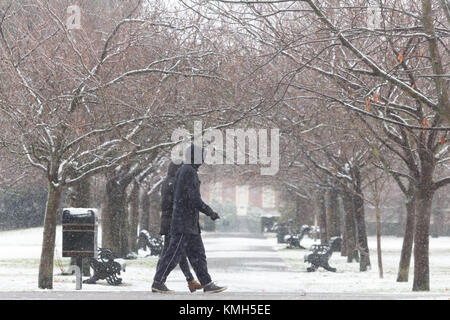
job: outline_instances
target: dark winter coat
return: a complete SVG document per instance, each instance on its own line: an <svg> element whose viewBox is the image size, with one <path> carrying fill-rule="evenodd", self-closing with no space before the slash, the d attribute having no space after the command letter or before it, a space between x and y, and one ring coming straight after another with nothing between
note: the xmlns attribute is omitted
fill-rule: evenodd
<svg viewBox="0 0 450 320"><path fill-rule="evenodd" d="M162 210L161 218L160 235L167 235L169 234L172 217L173 205L173 197L175 182L175 178L177 170L181 167L181 164L177 165L171 161L168 168L168 172L166 177L162 183L161 190L161 212Z"/></svg>
<svg viewBox="0 0 450 320"><path fill-rule="evenodd" d="M201 164L186 164L190 161L186 161L177 172L174 193L174 204L170 234L180 233L189 234L200 234L199 216L199 212L202 212L208 216L214 216L216 213L201 199L200 190L200 183L197 171Z"/></svg>

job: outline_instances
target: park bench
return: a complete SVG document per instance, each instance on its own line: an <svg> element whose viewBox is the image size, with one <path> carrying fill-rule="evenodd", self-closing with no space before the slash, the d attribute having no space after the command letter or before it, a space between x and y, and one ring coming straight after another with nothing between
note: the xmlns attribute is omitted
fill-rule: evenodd
<svg viewBox="0 0 450 320"><path fill-rule="evenodd" d="M313 245L310 250L313 252L305 255L304 260L305 263L309 263L312 265L306 269L308 272L312 272L316 271L320 267L322 267L328 271L332 272L336 272L336 268L332 268L329 264L329 260L332 254L332 250L330 245L326 244L319 245Z"/></svg>
<svg viewBox="0 0 450 320"><path fill-rule="evenodd" d="M148 247L150 251L150 255L156 255L154 256L160 255L163 249L164 243L164 241L162 237L152 237L147 230L143 230L139 233L138 242L138 248L147 251Z"/></svg>
<svg viewBox="0 0 450 320"><path fill-rule="evenodd" d="M337 236L338 237L331 237L330 240L330 245L332 249L332 252L340 252L342 249L342 238Z"/></svg>
<svg viewBox="0 0 450 320"><path fill-rule="evenodd" d="M306 225L303 225L300 230L299 232L294 232L286 236L285 237L285 241L287 244L287 248L294 248L307 249L301 245L301 242L305 235L309 233L312 230L310 226Z"/></svg>
<svg viewBox="0 0 450 320"><path fill-rule="evenodd" d="M289 229L287 225L283 223L275 223L273 227L273 230L276 232L277 236L277 243L285 243L285 236L289 234Z"/></svg>
<svg viewBox="0 0 450 320"><path fill-rule="evenodd" d="M91 284L95 284L99 280L105 280L111 285L116 286L122 284L122 279L118 277L121 271L125 271L126 263L121 259L115 259L113 252L109 249L102 248L98 248L98 259L94 258L89 258L89 263L94 272L93 276L88 279L83 281L83 283Z"/></svg>
<svg viewBox="0 0 450 320"><path fill-rule="evenodd" d="M340 248L342 244L342 239L339 237L335 237L330 240L330 244L313 245L310 250L313 252L305 255L304 260L305 263L309 263L312 265L306 269L308 272L312 272L316 271L319 267L323 267L326 270L332 272L336 272L336 268L331 267L329 264L329 260L331 257L333 252L339 251Z"/></svg>

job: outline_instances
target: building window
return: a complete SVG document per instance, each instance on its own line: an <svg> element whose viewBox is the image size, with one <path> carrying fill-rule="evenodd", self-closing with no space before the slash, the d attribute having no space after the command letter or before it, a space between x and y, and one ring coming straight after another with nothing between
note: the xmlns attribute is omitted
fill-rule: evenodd
<svg viewBox="0 0 450 320"><path fill-rule="evenodd" d="M237 215L239 216L243 216L247 215L247 211L249 203L249 189L248 185L239 185L237 186L236 187L236 199Z"/></svg>
<svg viewBox="0 0 450 320"><path fill-rule="evenodd" d="M272 187L270 186L263 186L262 195L262 207L265 208L275 208L275 193Z"/></svg>
<svg viewBox="0 0 450 320"><path fill-rule="evenodd" d="M211 192L211 196L210 194L211 201L222 202L222 184L221 182L217 182L217 183L212 184Z"/></svg>

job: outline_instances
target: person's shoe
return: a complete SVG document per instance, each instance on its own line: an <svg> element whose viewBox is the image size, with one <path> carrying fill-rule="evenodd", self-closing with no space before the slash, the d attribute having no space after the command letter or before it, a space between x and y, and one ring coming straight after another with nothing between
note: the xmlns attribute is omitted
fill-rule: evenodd
<svg viewBox="0 0 450 320"><path fill-rule="evenodd" d="M227 287L222 287L218 286L213 282L208 283L210 284L205 285L203 289L204 293L218 293L223 291L227 289Z"/></svg>
<svg viewBox="0 0 450 320"><path fill-rule="evenodd" d="M175 291L168 289L165 284L160 282L154 281L152 285L152 292L161 293L174 293Z"/></svg>
<svg viewBox="0 0 450 320"><path fill-rule="evenodd" d="M188 287L191 293L196 291L197 290L202 289L203 287L199 282L194 279L188 282Z"/></svg>

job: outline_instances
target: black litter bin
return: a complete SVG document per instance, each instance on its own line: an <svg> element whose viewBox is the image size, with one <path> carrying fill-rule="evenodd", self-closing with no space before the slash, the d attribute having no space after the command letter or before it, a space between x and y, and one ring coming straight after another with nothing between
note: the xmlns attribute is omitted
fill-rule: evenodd
<svg viewBox="0 0 450 320"><path fill-rule="evenodd" d="M285 236L289 234L288 229L288 227L284 224L278 224L277 229L276 227L277 237L277 243L286 243Z"/></svg>
<svg viewBox="0 0 450 320"><path fill-rule="evenodd" d="M64 208L62 215L62 226L63 230L62 245L62 257L88 257L97 258L97 240L98 220L97 211L96 209L82 208Z"/></svg>

